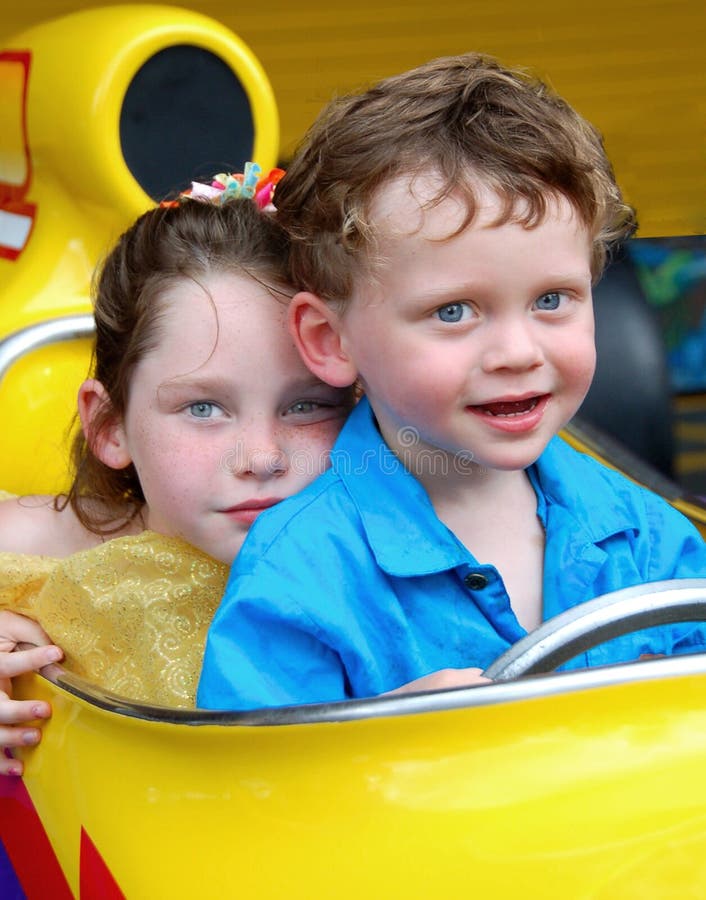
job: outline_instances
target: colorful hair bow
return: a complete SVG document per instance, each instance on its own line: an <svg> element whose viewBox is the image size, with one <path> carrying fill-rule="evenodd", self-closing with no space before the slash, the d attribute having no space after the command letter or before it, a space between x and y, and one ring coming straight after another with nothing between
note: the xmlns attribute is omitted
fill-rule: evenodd
<svg viewBox="0 0 706 900"><path fill-rule="evenodd" d="M277 168L272 169L267 176L261 177L261 167L255 162L246 162L243 174L223 173L216 175L210 184L205 184L198 182L192 182L190 189L182 193L179 197L187 197L221 203L232 198L249 198L254 200L261 209L270 209L276 185L285 174L284 170ZM168 206L176 205L179 201L166 201L161 205Z"/></svg>

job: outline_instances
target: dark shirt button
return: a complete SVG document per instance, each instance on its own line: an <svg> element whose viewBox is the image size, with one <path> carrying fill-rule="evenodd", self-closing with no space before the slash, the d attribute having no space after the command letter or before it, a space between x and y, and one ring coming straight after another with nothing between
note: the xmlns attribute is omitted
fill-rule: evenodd
<svg viewBox="0 0 706 900"><path fill-rule="evenodd" d="M482 590L488 585L488 578L481 573L470 573L464 577L464 582L467 587L472 590Z"/></svg>

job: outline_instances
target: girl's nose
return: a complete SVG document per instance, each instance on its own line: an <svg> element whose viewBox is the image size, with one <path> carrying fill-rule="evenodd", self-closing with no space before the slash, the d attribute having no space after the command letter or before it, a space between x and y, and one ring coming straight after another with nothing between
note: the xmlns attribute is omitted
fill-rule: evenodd
<svg viewBox="0 0 706 900"><path fill-rule="evenodd" d="M276 429L264 423L252 422L240 430L235 446L229 454L230 459L228 469L234 474L240 476L248 476L264 479L280 476L288 470L289 464L286 452L278 438Z"/></svg>
<svg viewBox="0 0 706 900"><path fill-rule="evenodd" d="M255 448L247 454L242 474L251 475L263 479L281 475L288 470L288 462L284 451L278 448Z"/></svg>

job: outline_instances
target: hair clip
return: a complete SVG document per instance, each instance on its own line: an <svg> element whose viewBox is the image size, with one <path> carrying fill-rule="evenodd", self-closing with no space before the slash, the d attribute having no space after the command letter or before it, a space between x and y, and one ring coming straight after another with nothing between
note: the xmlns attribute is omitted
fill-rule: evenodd
<svg viewBox="0 0 706 900"><path fill-rule="evenodd" d="M272 207L272 200L276 186L286 172L282 169L274 168L265 176L260 178L262 169L256 162L246 162L243 174L221 173L216 175L211 183L192 182L190 189L181 193L178 199L185 198L203 200L209 202L221 203L233 198L253 199L261 209L269 211ZM159 205L166 207L178 205L179 200L164 201Z"/></svg>
<svg viewBox="0 0 706 900"><path fill-rule="evenodd" d="M279 182L285 175L285 170L278 168L272 168L268 175L258 181L254 196L255 201L261 209L266 210L274 209L273 204L273 199L276 187Z"/></svg>

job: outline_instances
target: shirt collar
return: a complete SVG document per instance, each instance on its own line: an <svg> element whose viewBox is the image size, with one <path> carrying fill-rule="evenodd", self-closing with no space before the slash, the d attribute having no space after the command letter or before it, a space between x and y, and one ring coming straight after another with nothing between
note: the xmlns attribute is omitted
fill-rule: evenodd
<svg viewBox="0 0 706 900"><path fill-rule="evenodd" d="M424 488L404 467L382 438L367 398L362 398L350 415L331 453L331 469L340 478L357 509L369 543L380 567L389 574L401 577L424 575L478 562L438 517ZM561 508L563 516L572 518L571 543L592 558L591 547L613 535L638 528L635 516L607 479L605 470L568 445L559 437L554 437L537 461L527 471L536 494L540 519L546 528L549 505Z"/></svg>
<svg viewBox="0 0 706 900"><path fill-rule="evenodd" d="M574 518L576 527L575 540L597 544L616 534L638 529L638 522L631 505L621 494L617 484L610 478L609 471L590 457L571 448L562 438L557 436L551 440L537 462L527 470L538 498L538 514L545 527L549 506L559 507Z"/></svg>
<svg viewBox="0 0 706 900"><path fill-rule="evenodd" d="M350 415L331 453L331 469L341 480L357 509L370 546L380 567L389 574L402 577L423 575L445 570L474 561L470 554L437 516L423 485L407 471L382 438L367 399L363 397Z"/></svg>

